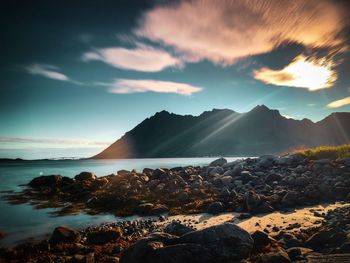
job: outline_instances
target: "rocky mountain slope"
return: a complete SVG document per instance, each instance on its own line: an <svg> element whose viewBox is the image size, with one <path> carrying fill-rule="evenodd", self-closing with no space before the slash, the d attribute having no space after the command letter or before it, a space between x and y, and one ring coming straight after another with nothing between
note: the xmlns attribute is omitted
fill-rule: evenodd
<svg viewBox="0 0 350 263"><path fill-rule="evenodd" d="M204 112L198 116L187 115L183 116L163 111L157 113L153 116L146 119L106 149L92 158L98 159L119 158L146 158L169 157L220 156L254 156L264 154L275 154L302 147L312 147L322 145L336 145L350 143L350 113L333 113L324 119L315 123L307 119L300 120L288 119L282 116L278 110L272 110L263 105L257 107L246 113L238 113L228 109L216 109Z"/></svg>

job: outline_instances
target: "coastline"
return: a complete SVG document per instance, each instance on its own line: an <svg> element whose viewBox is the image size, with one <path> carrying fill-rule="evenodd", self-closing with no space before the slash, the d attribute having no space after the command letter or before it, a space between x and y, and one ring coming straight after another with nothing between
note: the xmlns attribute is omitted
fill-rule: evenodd
<svg viewBox="0 0 350 263"><path fill-rule="evenodd" d="M80 213L94 214L107 213L122 216L139 214L143 218L147 219L96 226L81 230L67 229L62 230L71 233L78 233L82 239L72 241L64 240L58 245L49 242L56 230L51 235L48 239L40 241L40 246L48 243L49 249L44 249L46 256L61 257L61 254L51 247L69 246L73 252L67 262L76 262L73 255L82 252L73 246L84 244L87 248L78 262L87 262L93 252L97 262L118 262L128 249L144 239L152 237L152 233L164 231L176 221L184 231L199 232L214 228L232 228L229 222L242 228L250 236L262 232L274 240L269 246L269 251L284 251L284 258L291 258L284 243L273 238L281 232L297 235L304 242L314 234L324 230L323 222L334 209L339 214L348 214L349 191L350 159L331 159L310 160L298 155L293 155L281 157L266 155L258 158L249 158L228 162L222 157L205 166L192 166L154 169L146 168L141 172L121 170L115 174L99 177L89 172L82 172L73 179L59 175L41 176L33 179L19 192L9 192L5 198L11 204L28 203L39 209L53 207L60 209L56 216ZM27 253L31 259L37 260L39 255L24 248L33 245L37 250L37 242L28 242L11 248L2 248L1 258L16 258L13 254ZM250 252L251 262L260 262L257 258L264 254L252 245ZM107 238L106 242L102 245L89 241L91 231L100 237ZM166 248L170 239L178 241L179 233L172 233L175 237L156 237ZM332 251L338 251L346 242L346 230L337 234L343 238ZM121 250L117 253L111 253L110 246L121 245ZM329 255L328 247L320 251L311 250L320 255ZM337 201L344 202L324 207L318 205L325 202L332 203ZM114 257L113 261L103 261L107 258ZM294 209L301 206L305 207L294 212ZM306 246L303 242L297 244ZM112 239L107 239L112 234Z"/></svg>

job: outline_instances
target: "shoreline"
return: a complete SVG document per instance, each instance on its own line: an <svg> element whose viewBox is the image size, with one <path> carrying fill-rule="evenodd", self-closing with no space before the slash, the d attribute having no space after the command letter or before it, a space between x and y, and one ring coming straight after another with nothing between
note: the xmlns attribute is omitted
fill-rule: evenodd
<svg viewBox="0 0 350 263"><path fill-rule="evenodd" d="M206 213L189 215L163 216L150 218L146 217L130 221L106 223L76 230L68 227L57 227L53 232L35 240L30 239L12 247L0 247L0 260L14 260L8 262L22 262L23 258L28 262L51 262L44 260L55 259L66 260L62 262L111 262L118 263L134 245L157 233L167 233L175 237L185 235L191 232L198 232L232 223L240 227L252 236L255 243L258 242L254 239L255 235L265 235L269 244L264 244L264 254L260 250L259 245L255 244L249 256L251 262L261 262L262 256L272 260L271 256L279 258L280 262L297 262L290 257L309 258L320 258L327 257L331 251L327 249L318 249L318 242L316 248L310 241L314 236L320 233L331 224L339 225L339 221L343 220L344 228L350 214L350 203L323 204L295 209L288 212L276 212L265 214L260 214L246 218L240 218L241 213L225 213L217 215L211 215ZM348 250L340 250L342 246L336 247L330 255L334 257L346 258L350 255ZM79 237L72 239L66 235L67 231ZM63 232L57 233L58 229Z"/></svg>
<svg viewBox="0 0 350 263"><path fill-rule="evenodd" d="M285 245L285 241L276 241L280 232L296 235L295 239L305 243L293 243L308 247L307 240L314 234L324 231L324 221L330 220L326 215L335 213L344 225L342 214L349 215L350 163L350 158L333 160L328 159L310 160L298 155L279 157L266 155L258 158L248 158L228 162L223 157L213 161L208 165L150 169L145 167L142 172L121 170L114 174L98 177L90 172L82 172L73 178L57 175L40 176L33 179L19 192L8 192L3 198L11 204L29 204L38 209L47 208L54 208L58 209L54 216L73 215L79 213L95 215L107 213L117 216L140 215L142 219L151 216L152 219L113 223L79 230L67 228L56 228L49 238L38 243L29 242L10 248L1 248L0 258L16 258L13 253L26 255L38 259L36 252L26 250L28 246L48 256L61 257L62 246L67 247L73 251L67 262L87 262L91 257L100 262L124 262L135 262L126 260L128 253L133 253L133 247L155 239L166 248L171 244L180 242L182 247L182 231L198 233L209 231L229 231L230 235L240 230L249 241L256 235L268 235L267 240L274 240L264 245L264 249L249 244L251 262L265 262L259 261L266 251L284 258L285 262L290 262L289 247ZM335 233L342 238L335 246L332 242L324 241L327 246L320 251L312 247L317 256L329 254L328 242L333 252L346 251L346 242L347 229ZM208 240L201 248L205 251L214 249ZM50 241L54 235L59 235L62 240L56 244ZM110 251L117 244L121 247L118 253ZM153 233L168 231L172 236L154 234ZM323 207L319 204L325 203L344 202ZM74 241L65 238L67 233L75 237ZM95 242L96 236L99 243L103 239L102 245ZM241 258L249 255L242 252ZM85 247L82 254L81 245ZM79 260L75 257L78 252ZM112 261L105 261L106 257Z"/></svg>

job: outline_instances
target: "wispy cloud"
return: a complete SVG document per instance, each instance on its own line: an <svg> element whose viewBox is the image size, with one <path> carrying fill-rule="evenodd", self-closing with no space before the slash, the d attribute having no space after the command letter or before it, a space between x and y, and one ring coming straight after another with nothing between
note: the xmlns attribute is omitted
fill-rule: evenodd
<svg viewBox="0 0 350 263"><path fill-rule="evenodd" d="M350 104L350 97L348 97L338 100L332 102L327 105L328 108L336 108L348 105Z"/></svg>
<svg viewBox="0 0 350 263"><path fill-rule="evenodd" d="M129 49L120 47L116 47L97 49L93 51L84 53L82 59L85 62L97 60L118 68L138 71L151 72L157 72L169 67L179 67L183 64L181 59L175 57L168 52L162 49L156 48L141 44L137 44L137 48Z"/></svg>
<svg viewBox="0 0 350 263"><path fill-rule="evenodd" d="M39 75L52 79L63 81L70 81L69 77L59 72L59 68L53 65L43 64L31 64L25 68L28 73L35 75Z"/></svg>
<svg viewBox="0 0 350 263"><path fill-rule="evenodd" d="M154 80L142 79L144 80L122 79L117 79L111 83L96 83L99 85L108 86L110 93L122 94L137 93L152 92L165 93L176 93L182 95L188 96L198 92L202 91L202 88L188 84L175 82Z"/></svg>
<svg viewBox="0 0 350 263"><path fill-rule="evenodd" d="M36 138L32 138L12 137L0 137L0 143L7 144L35 144L56 145L67 145L94 146L107 146L111 143L109 142L105 142L92 140L84 139L60 139L44 138L40 139Z"/></svg>
<svg viewBox="0 0 350 263"><path fill-rule="evenodd" d="M174 48L178 51L185 53L189 61L206 59L219 64L231 64L243 57L270 52L279 45L286 42L296 42L311 48L317 48L321 47L334 48L343 45L343 40L339 34L345 27L344 23L346 16L346 10L336 2L327 0L323 1L316 0L300 1L241 0L229 1L194 0L190 1L182 1L169 5L160 5L145 13L138 27L135 31L136 35Z"/></svg>
<svg viewBox="0 0 350 263"><path fill-rule="evenodd" d="M290 64L283 68L278 70L275 70L267 68L262 68L253 72L254 78L268 84L279 86L284 86L301 88L305 88L311 91L332 87L337 78L337 74L332 68L332 64L330 61L320 60L322 61L312 60L307 60L305 56L300 55L293 60Z"/></svg>
<svg viewBox="0 0 350 263"><path fill-rule="evenodd" d="M66 75L60 72L59 73L60 68L56 66L48 64L39 64L35 63L25 67L25 69L29 74L42 76L47 78L56 80L69 82L78 85L85 85L85 84L79 81L74 80L70 78Z"/></svg>

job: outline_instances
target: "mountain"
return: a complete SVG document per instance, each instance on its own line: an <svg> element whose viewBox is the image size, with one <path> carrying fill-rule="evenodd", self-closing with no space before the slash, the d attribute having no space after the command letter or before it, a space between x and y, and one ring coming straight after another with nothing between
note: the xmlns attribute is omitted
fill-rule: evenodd
<svg viewBox="0 0 350 263"><path fill-rule="evenodd" d="M272 110L261 104L247 113L238 113L228 109L216 109L204 112L198 116L187 115L183 116L163 111L157 113L153 116L146 119L103 151L92 158L97 159L126 158L186 157L203 156L254 156L264 154L275 154L302 147L312 147L322 145L336 145L350 143L350 113L345 112L339 113L333 113L324 119L315 123L307 119L299 120L289 119L282 116L278 110Z"/></svg>

